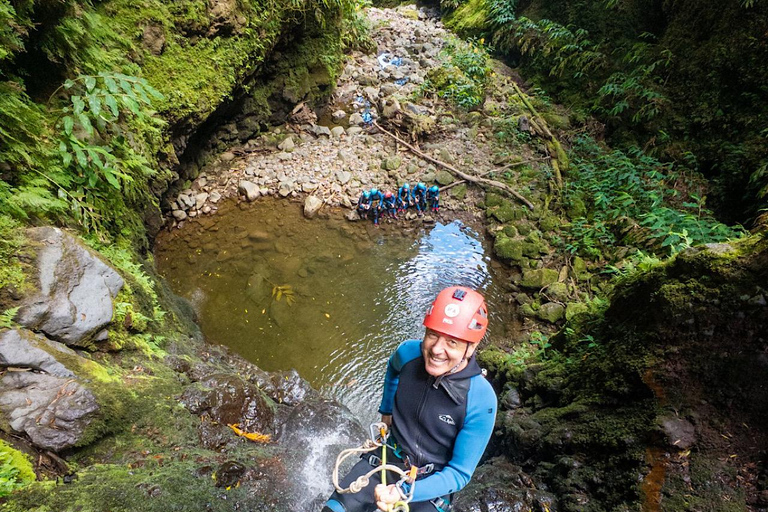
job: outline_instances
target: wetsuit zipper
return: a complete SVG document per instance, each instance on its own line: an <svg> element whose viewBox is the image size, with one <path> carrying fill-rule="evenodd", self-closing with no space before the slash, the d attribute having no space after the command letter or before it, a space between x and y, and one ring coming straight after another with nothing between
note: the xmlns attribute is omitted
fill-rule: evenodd
<svg viewBox="0 0 768 512"><path fill-rule="evenodd" d="M423 393L422 398L417 411L417 420L419 425L423 425L421 418L426 402L427 395L429 391L433 377L430 376L427 380L425 388ZM416 462L420 464L423 462L423 456L421 452L420 446L420 442L422 430L423 429L419 428L417 436L415 446L417 452L416 456L417 456Z"/></svg>

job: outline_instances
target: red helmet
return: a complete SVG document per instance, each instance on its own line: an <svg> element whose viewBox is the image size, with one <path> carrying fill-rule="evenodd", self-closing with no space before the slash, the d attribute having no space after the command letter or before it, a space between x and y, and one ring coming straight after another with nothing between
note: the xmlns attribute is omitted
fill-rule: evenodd
<svg viewBox="0 0 768 512"><path fill-rule="evenodd" d="M391 191L387 191L384 197L388 199L392 198L393 197L393 193Z"/></svg>
<svg viewBox="0 0 768 512"><path fill-rule="evenodd" d="M429 329L433 330L445 335L471 343L478 343L483 337L487 329L488 317L486 305L483 296L479 293L466 287L455 286L444 289L439 293L424 319L423 325Z"/></svg>

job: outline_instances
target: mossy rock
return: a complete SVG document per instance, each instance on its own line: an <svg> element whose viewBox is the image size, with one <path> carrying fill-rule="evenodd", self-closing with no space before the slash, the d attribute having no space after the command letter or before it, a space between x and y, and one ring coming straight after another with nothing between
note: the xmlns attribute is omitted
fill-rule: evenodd
<svg viewBox="0 0 768 512"><path fill-rule="evenodd" d="M556 300L561 301L565 299L569 296L569 291L568 286L564 283L560 282L556 282L550 284L546 289L546 295L552 299Z"/></svg>
<svg viewBox="0 0 768 512"><path fill-rule="evenodd" d="M569 117L565 115L561 115L555 112L550 111L541 113L542 116L548 125L551 129L562 130L568 129L570 126L570 121Z"/></svg>
<svg viewBox="0 0 768 512"><path fill-rule="evenodd" d="M501 195L494 193L487 193L485 199L485 205L487 209L492 207L499 206L507 202Z"/></svg>
<svg viewBox="0 0 768 512"><path fill-rule="evenodd" d="M402 16L408 19L414 20L418 20L419 18L418 12L414 9L409 9L405 8L398 11Z"/></svg>
<svg viewBox="0 0 768 512"><path fill-rule="evenodd" d="M586 303L579 302L566 303L565 318L569 321L578 315L589 312L589 307Z"/></svg>
<svg viewBox="0 0 768 512"><path fill-rule="evenodd" d="M525 236L526 236L531 233L532 229L533 229L529 222L519 222L515 224L520 235Z"/></svg>
<svg viewBox="0 0 768 512"><path fill-rule="evenodd" d="M588 272L586 263L584 259L578 256L575 256L572 262L573 273L575 277L578 281L588 281L593 275L589 272Z"/></svg>
<svg viewBox="0 0 768 512"><path fill-rule="evenodd" d="M531 304L524 304L520 307L519 311L521 315L527 317L532 318L537 316L537 312L536 312Z"/></svg>
<svg viewBox="0 0 768 512"><path fill-rule="evenodd" d="M539 222L539 226L543 232L548 232L559 231L561 226L561 222L559 218L553 215L543 215Z"/></svg>
<svg viewBox="0 0 768 512"><path fill-rule="evenodd" d="M565 317L565 306L559 303L549 302L541 306L537 313L537 317L551 323L555 323L561 320Z"/></svg>
<svg viewBox="0 0 768 512"><path fill-rule="evenodd" d="M568 217L572 220L574 220L585 217L587 213L587 209L584 201L580 198L571 198L566 208L566 213Z"/></svg>
<svg viewBox="0 0 768 512"><path fill-rule="evenodd" d="M402 164L402 157L395 155L397 156L392 156L387 158L383 160L381 165L382 169L392 171L390 170L395 170L399 169Z"/></svg>
<svg viewBox="0 0 768 512"><path fill-rule="evenodd" d="M559 272L552 269L545 268L541 269L529 270L524 271L520 285L525 288L538 290L558 281L559 276Z"/></svg>
<svg viewBox="0 0 768 512"><path fill-rule="evenodd" d="M506 224L503 229L503 233L510 238L514 238L518 236L518 230L514 224Z"/></svg>
<svg viewBox="0 0 768 512"><path fill-rule="evenodd" d="M454 182L455 180L454 176L449 172L445 170L441 170L436 173L435 179L441 186L445 186L450 184Z"/></svg>
<svg viewBox="0 0 768 512"><path fill-rule="evenodd" d="M459 200L464 200L466 196L467 190L467 186L463 184L452 188L450 193L453 198Z"/></svg>
<svg viewBox="0 0 768 512"><path fill-rule="evenodd" d="M521 240L517 240L510 238L503 234L499 234L496 238L494 245L494 252L499 258L508 262L520 262L523 258L523 243Z"/></svg>

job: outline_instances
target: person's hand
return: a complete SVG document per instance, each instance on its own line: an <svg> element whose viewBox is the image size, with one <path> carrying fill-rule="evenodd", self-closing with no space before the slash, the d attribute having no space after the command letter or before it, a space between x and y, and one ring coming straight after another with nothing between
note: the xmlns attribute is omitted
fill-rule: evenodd
<svg viewBox="0 0 768 512"><path fill-rule="evenodd" d="M388 428L390 428L392 423L392 415L390 414L382 414L381 418L381 422L387 425Z"/></svg>
<svg viewBox="0 0 768 512"><path fill-rule="evenodd" d="M374 490L374 496L378 509L385 512L390 510L394 504L401 500L399 492L397 490L395 485L388 485L378 484Z"/></svg>

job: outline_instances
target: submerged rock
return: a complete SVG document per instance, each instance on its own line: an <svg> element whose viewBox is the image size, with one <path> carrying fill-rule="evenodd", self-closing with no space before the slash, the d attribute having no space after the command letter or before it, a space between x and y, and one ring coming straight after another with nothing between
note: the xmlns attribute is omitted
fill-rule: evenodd
<svg viewBox="0 0 768 512"><path fill-rule="evenodd" d="M113 300L123 286L123 278L82 245L73 237L60 229L51 227L28 229L28 237L37 243L37 268L40 288L37 294L25 300L16 318L20 324L32 330L43 332L48 337L73 346L88 347L112 319L113 311Z"/></svg>
<svg viewBox="0 0 768 512"><path fill-rule="evenodd" d="M310 195L305 200L303 213L306 218L310 219L314 217L323 205L323 200L316 196Z"/></svg>

